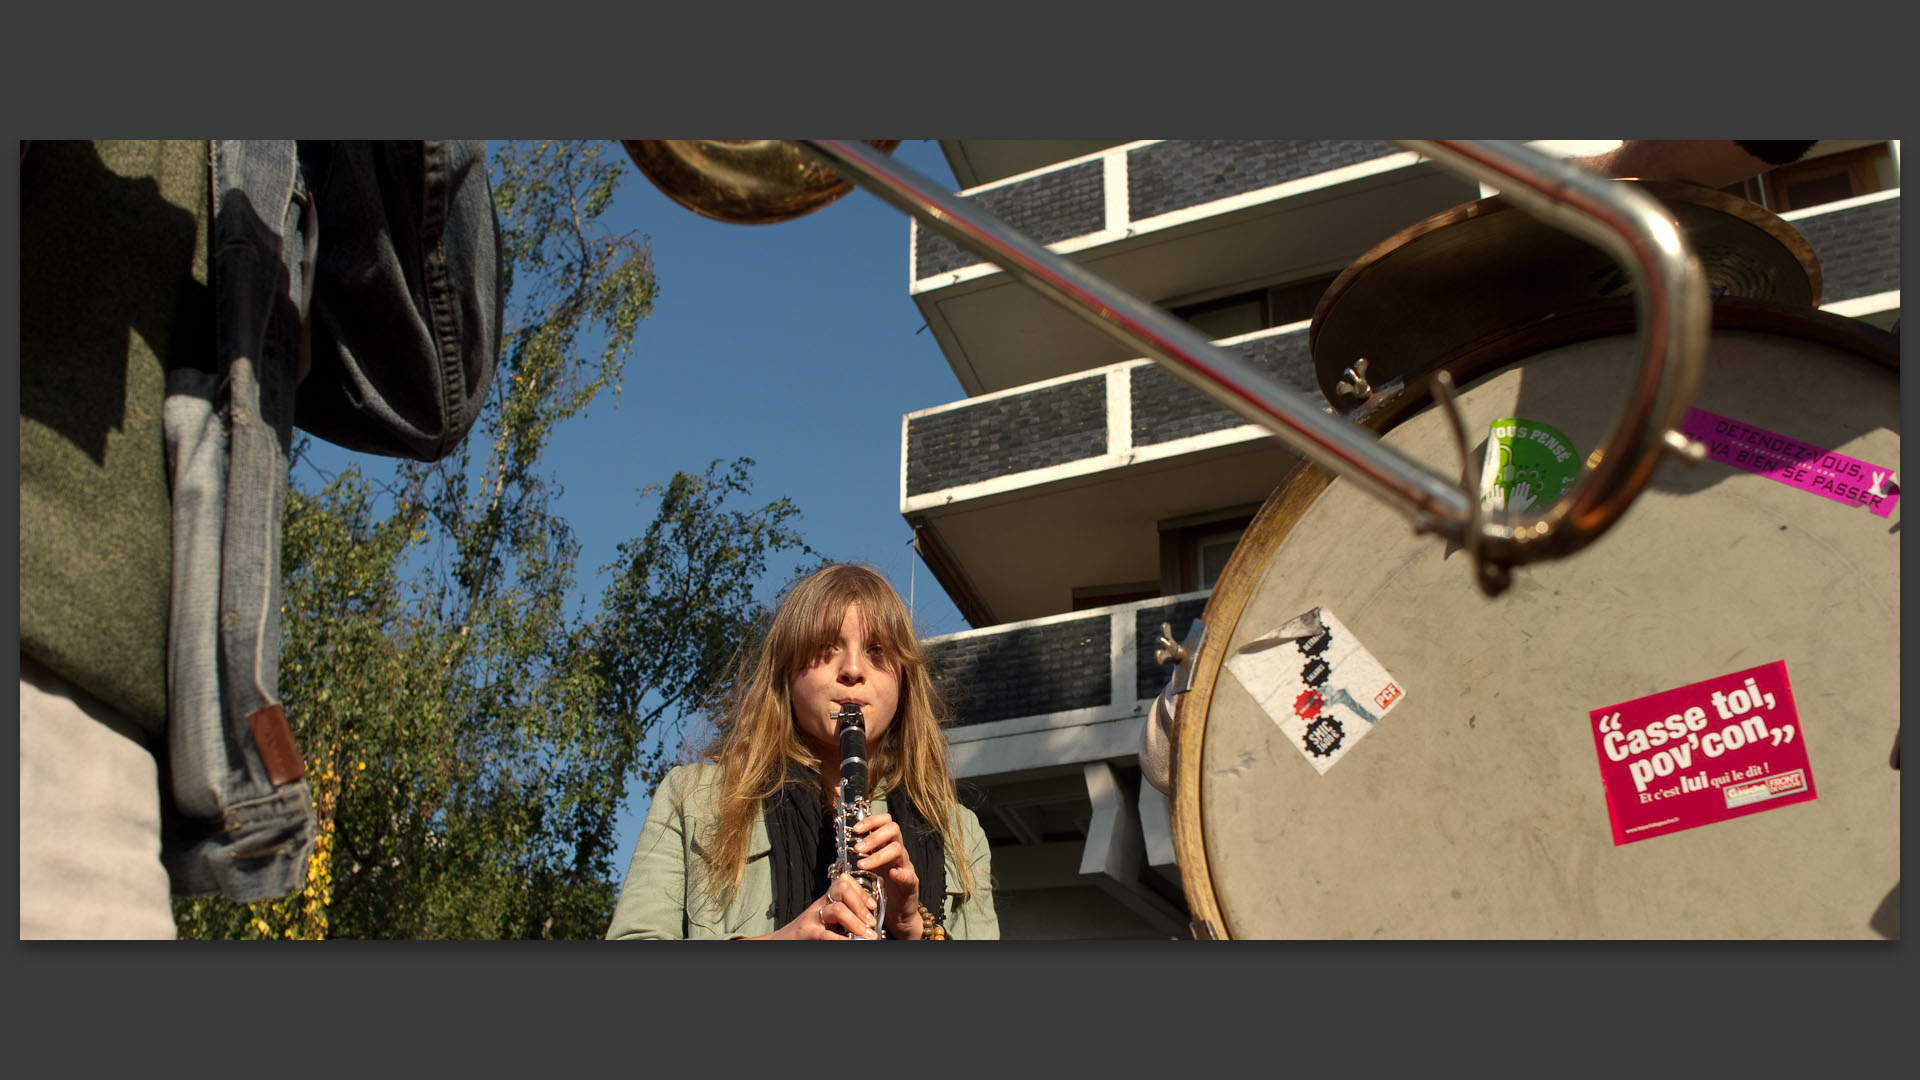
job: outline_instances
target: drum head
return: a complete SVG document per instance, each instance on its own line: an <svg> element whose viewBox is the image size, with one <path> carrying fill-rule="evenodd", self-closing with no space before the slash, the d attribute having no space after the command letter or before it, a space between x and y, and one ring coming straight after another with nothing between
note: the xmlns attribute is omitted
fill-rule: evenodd
<svg viewBox="0 0 1920 1080"><path fill-rule="evenodd" d="M1317 469L1301 469L1269 500L1237 549L1207 606L1208 644L1180 710L1174 800L1176 846L1191 909L1220 936L1268 938L1823 938L1885 935L1882 910L1899 880L1899 775L1890 763L1899 725L1899 520L1715 462L1690 466L1676 460L1661 465L1648 489L1609 532L1572 558L1517 568L1510 592L1490 600L1473 587L1467 554L1413 531L1395 510ZM1590 711L1783 659L1817 798L1616 845ZM1891 347L1876 356L1809 340L1825 325L1853 335L1851 320L1797 311L1802 337L1716 328L1697 408L1872 463L1899 466L1899 394ZM1254 699L1228 662L1257 638L1316 608L1331 612L1387 671L1405 696L1322 774ZM1469 384L1459 399L1477 464L1492 420L1519 416L1552 425L1586 455L1604 436L1638 364L1632 337L1615 335L1550 349ZM1388 444L1443 469L1459 459L1442 413L1429 407L1385 433Z"/></svg>
<svg viewBox="0 0 1920 1080"><path fill-rule="evenodd" d="M1437 367L1470 346L1541 319L1603 299L1625 295L1631 286L1625 271L1604 251L1494 197L1449 210L1401 231L1360 257L1327 288L1315 310L1308 340L1322 392L1337 410L1350 411L1360 400L1338 388L1348 367L1366 357L1368 379L1375 387ZM1802 307L1817 307L1821 290L1820 268L1809 244L1792 226L1752 202L1709 188L1669 182L1621 181L1637 186L1664 204L1702 264L1713 296L1757 300Z"/></svg>

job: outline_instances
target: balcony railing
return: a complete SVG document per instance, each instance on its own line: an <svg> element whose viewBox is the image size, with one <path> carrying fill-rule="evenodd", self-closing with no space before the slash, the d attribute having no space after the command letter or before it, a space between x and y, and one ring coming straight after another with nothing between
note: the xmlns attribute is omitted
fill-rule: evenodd
<svg viewBox="0 0 1920 1080"><path fill-rule="evenodd" d="M927 639L930 674L954 717L948 733L959 757L962 776L983 771L966 765L981 743L1039 735L1033 746L1046 748L1029 763L1003 759L993 771L1102 759L1131 752L1137 745L1139 721L1171 671L1154 659L1159 625L1169 623L1177 641L1203 612L1209 592L1196 592L1024 621Z"/></svg>
<svg viewBox="0 0 1920 1080"><path fill-rule="evenodd" d="M902 510L903 514L995 492L1189 452L1204 445L1263 438L1265 433L1149 361L1137 360L906 414L903 426ZM1296 390L1316 399L1320 396L1306 344L1304 323L1256 332L1220 342Z"/></svg>
<svg viewBox="0 0 1920 1080"><path fill-rule="evenodd" d="M1413 164L1417 157L1384 142L1365 140L1175 140L1132 143L975 189L967 197L1034 240L1068 251L1178 224L1204 206L1210 214L1231 208L1230 204L1259 202ZM946 239L914 225L914 278L921 283L953 273L962 278L993 270Z"/></svg>

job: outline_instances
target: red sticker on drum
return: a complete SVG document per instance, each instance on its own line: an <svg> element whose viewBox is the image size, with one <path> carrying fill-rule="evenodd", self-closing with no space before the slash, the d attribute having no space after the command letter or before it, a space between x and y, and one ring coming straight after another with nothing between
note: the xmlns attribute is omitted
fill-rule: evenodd
<svg viewBox="0 0 1920 1080"><path fill-rule="evenodd" d="M1706 446L1709 458L1848 505L1866 506L1875 516L1888 517L1899 501L1899 486L1893 470L1818 447L1699 409L1691 409L1676 430Z"/></svg>
<svg viewBox="0 0 1920 1080"><path fill-rule="evenodd" d="M1814 799L1816 793L1784 660L1592 711L1591 718L1615 846Z"/></svg>

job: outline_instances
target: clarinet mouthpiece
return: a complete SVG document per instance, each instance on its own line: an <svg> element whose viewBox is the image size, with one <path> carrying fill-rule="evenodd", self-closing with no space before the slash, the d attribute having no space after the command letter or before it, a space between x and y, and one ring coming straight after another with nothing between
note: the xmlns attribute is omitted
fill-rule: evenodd
<svg viewBox="0 0 1920 1080"><path fill-rule="evenodd" d="M842 707L841 711L830 714L830 718L838 721L837 731L841 755L841 773L843 784L853 796L864 801L867 795L867 749L863 715L859 705L851 703Z"/></svg>

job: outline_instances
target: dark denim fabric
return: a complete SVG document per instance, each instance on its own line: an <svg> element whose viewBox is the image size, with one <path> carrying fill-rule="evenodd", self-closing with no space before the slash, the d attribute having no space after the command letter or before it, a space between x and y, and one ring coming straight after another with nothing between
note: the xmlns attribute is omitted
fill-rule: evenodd
<svg viewBox="0 0 1920 1080"><path fill-rule="evenodd" d="M499 265L500 238L486 172L484 144L455 142L361 143L301 143L300 160L314 197L321 234L311 312L311 370L300 388L295 418L300 428L343 447L384 455L435 461L451 452L476 420L497 359L506 269Z"/></svg>
<svg viewBox="0 0 1920 1080"><path fill-rule="evenodd" d="M218 372L180 369L170 374L166 421L174 500L174 584L169 646L168 794L161 852L177 894L219 893L250 903L302 889L316 831L310 792L278 706L281 530L293 423L348 448L431 461L451 451L476 420L497 361L504 297L499 238L481 143L296 143L289 141L216 141L213 150L213 260Z"/></svg>

